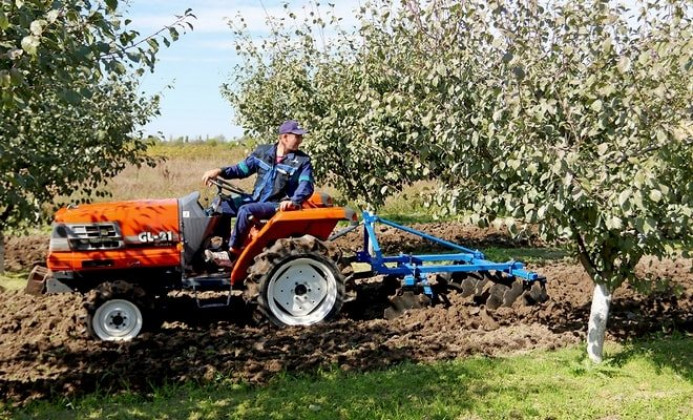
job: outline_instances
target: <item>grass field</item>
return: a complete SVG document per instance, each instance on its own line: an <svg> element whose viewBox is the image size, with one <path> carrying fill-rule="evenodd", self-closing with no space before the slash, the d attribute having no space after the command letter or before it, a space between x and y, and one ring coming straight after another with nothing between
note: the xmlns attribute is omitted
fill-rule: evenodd
<svg viewBox="0 0 693 420"><path fill-rule="evenodd" d="M503 358L476 357L430 364L404 364L382 371L362 373L343 372L338 369L301 377L281 376L262 388L230 383L221 376L214 385L187 384L154 389L150 395L95 395L72 401L41 402L22 409L5 411L4 416L19 419L31 418L60 419L77 418L106 419L335 419L693 419L693 337L680 337L622 345L608 343L606 362L597 366L586 361L582 347Z"/></svg>

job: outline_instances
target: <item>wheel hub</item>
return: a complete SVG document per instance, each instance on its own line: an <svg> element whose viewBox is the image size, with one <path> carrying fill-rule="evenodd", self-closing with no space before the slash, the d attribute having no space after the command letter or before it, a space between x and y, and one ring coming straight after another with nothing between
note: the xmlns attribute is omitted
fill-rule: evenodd
<svg viewBox="0 0 693 420"><path fill-rule="evenodd" d="M296 296L301 296L306 294L309 290L304 284L298 284L297 282L294 292Z"/></svg>
<svg viewBox="0 0 693 420"><path fill-rule="evenodd" d="M136 305L128 300L122 299L112 299L102 304L95 312L93 318L93 327L94 331L99 338L106 341L114 341L129 340L137 336L143 327L143 320L141 311Z"/></svg>
<svg viewBox="0 0 693 420"><path fill-rule="evenodd" d="M127 321L128 319L126 315L119 311L116 311L116 312L110 315L109 314L110 322L109 320L109 325L116 329L122 329L126 327L127 327Z"/></svg>

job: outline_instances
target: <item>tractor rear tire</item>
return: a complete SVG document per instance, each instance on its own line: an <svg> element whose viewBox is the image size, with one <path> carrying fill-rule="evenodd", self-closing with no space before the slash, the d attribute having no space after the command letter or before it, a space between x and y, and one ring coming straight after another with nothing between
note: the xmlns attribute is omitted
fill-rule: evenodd
<svg viewBox="0 0 693 420"><path fill-rule="evenodd" d="M148 297L144 289L134 284L121 280L102 283L88 294L85 306L87 313L86 322L87 330L93 338L104 341L129 341L138 336L142 331L151 329L158 325L154 309L154 301Z"/></svg>
<svg viewBox="0 0 693 420"><path fill-rule="evenodd" d="M345 295L345 278L336 261L340 261L341 251L309 235L298 238L283 238L278 240L255 258L255 264L249 268L249 282L255 284L257 289L257 311L263 318L280 327L296 325L305 326L330 320L337 316L343 304Z"/></svg>

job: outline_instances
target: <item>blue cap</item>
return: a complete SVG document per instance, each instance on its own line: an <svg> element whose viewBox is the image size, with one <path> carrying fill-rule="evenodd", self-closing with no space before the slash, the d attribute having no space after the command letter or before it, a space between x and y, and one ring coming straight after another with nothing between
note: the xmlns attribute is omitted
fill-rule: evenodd
<svg viewBox="0 0 693 420"><path fill-rule="evenodd" d="M308 132L301 127L300 127L298 122L293 120L288 120L283 123L279 128L279 134L290 134L303 135Z"/></svg>

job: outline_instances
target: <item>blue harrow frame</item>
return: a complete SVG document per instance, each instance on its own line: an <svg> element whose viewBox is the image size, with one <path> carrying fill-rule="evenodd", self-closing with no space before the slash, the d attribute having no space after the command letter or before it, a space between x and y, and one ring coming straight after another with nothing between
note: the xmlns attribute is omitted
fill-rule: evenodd
<svg viewBox="0 0 693 420"><path fill-rule="evenodd" d="M462 246L382 218L368 211L362 213L364 228L363 250L356 253L355 261L370 264L372 272L376 274L403 277L402 286L406 288L414 288L421 285L424 294L434 299L434 293L428 282L428 275L443 273L503 272L510 282L518 278L522 279L527 290L537 281L544 287L546 278L534 272L526 270L524 264L518 261L498 262L487 260L484 254L478 250L473 250ZM456 251L451 253L431 254L408 254L402 253L392 256L384 256L377 238L375 226L377 222L420 237Z"/></svg>

